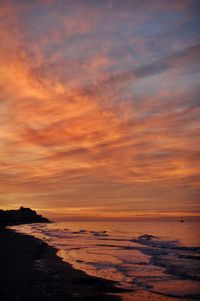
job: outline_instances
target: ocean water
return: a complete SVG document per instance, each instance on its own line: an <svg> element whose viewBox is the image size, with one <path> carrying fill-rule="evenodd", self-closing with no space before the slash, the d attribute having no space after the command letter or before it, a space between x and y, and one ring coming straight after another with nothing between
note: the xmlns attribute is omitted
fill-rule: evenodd
<svg viewBox="0 0 200 301"><path fill-rule="evenodd" d="M76 268L84 271L90 275L112 280L117 281L117 286L127 289L128 291L120 296L125 300L181 300L200 300L200 222L191 222L179 223L181 222L151 221L146 222L139 221L135 222L67 222L47 224L34 224L15 226L13 227L16 231L34 236L45 241L50 245L58 249L58 256Z"/></svg>

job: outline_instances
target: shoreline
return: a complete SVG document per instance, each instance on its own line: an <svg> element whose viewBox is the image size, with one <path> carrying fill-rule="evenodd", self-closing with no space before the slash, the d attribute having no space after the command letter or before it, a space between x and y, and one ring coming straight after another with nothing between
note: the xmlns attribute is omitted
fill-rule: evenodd
<svg viewBox="0 0 200 301"><path fill-rule="evenodd" d="M75 269L68 263L64 262L61 258L56 255L57 250L41 240L31 236L18 233L10 229L4 228L0 228L0 267L0 299L6 301L30 301L35 300L40 301L69 301L73 300L86 301L92 300L107 301L120 301L121 297L117 295L125 291L115 286L115 282L87 275L85 272Z"/></svg>

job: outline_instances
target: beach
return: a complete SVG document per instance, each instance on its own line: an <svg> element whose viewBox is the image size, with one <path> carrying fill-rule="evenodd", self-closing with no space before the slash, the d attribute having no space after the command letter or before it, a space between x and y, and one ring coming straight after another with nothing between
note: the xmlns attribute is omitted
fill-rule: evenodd
<svg viewBox="0 0 200 301"><path fill-rule="evenodd" d="M27 235L20 234L5 228L1 228L0 233L0 300L5 301L30 301L35 300L40 301L84 300L93 300L117 301L121 299L113 293L121 291L115 287L113 282L93 277L87 276L84 272L74 269L68 264L63 262L60 258L56 256L56 249L48 246L46 243Z"/></svg>
<svg viewBox="0 0 200 301"><path fill-rule="evenodd" d="M53 283L52 287L56 287L55 292L51 293L59 297L63 294L69 296L67 300L112 300L135 301L176 301L180 300L191 301L200 299L200 274L199 263L200 248L199 235L200 223L187 221L185 223L153 221L117 222L68 222L27 224L10 227L18 233L29 235L29 239L33 236L40 245L46 245L45 250L53 250L54 256L49 256L49 251L42 251L39 258L35 260L34 268L49 271L50 278L45 283ZM57 279L53 274L63 279ZM64 274L60 273L61 266ZM64 283L61 287L59 283Z"/></svg>

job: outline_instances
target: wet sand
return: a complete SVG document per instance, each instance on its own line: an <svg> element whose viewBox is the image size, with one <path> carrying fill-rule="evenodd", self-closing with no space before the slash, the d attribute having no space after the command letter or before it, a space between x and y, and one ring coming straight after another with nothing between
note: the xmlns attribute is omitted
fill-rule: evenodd
<svg viewBox="0 0 200 301"><path fill-rule="evenodd" d="M69 264L63 262L56 254L56 249L50 247L45 243L35 238L17 233L8 229L2 228L0 230L0 300L7 301L30 301L35 300L40 301L72 301L70 300L93 301L119 301L120 297L116 295L121 290L116 288L114 282L88 276L83 272L72 268Z"/></svg>

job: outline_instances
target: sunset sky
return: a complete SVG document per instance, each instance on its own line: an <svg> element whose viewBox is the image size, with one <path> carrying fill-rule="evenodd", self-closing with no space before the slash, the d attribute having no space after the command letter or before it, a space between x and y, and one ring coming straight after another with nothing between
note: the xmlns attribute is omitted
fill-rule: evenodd
<svg viewBox="0 0 200 301"><path fill-rule="evenodd" d="M50 217L72 219L99 219L111 218L124 219L136 216L167 216L200 215L199 197L200 177L200 110L199 90L200 52L200 1L196 0L69 0L0 0L0 164L0 208L7 209L16 208L22 205L31 207Z"/></svg>

